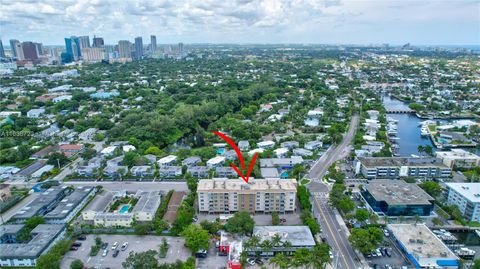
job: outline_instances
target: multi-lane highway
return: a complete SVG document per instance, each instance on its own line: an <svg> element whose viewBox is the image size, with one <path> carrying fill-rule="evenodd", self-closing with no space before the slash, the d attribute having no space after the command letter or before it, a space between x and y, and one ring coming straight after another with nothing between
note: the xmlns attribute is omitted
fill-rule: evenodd
<svg viewBox="0 0 480 269"><path fill-rule="evenodd" d="M362 267L355 252L349 243L345 226L339 224L336 214L330 207L328 202L329 188L322 180L329 168L334 162L347 156L351 149L350 144L354 136L359 123L359 115L354 115L352 119L348 130L340 144L329 148L325 154L311 167L307 178L313 181L307 186L312 194L313 212L322 227L322 232L333 249L334 257L333 265L335 268L348 269L356 269Z"/></svg>

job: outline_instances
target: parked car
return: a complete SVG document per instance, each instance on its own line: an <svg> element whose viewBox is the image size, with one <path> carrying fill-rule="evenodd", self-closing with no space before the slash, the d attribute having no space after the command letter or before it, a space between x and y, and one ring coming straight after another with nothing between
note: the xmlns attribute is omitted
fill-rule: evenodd
<svg viewBox="0 0 480 269"><path fill-rule="evenodd" d="M102 254L103 257L107 256L107 255L109 251L108 249L104 249L103 253Z"/></svg>
<svg viewBox="0 0 480 269"><path fill-rule="evenodd" d="M109 243L106 242L102 243L101 249L102 248L103 249L107 249L108 245L108 244Z"/></svg>
<svg viewBox="0 0 480 269"><path fill-rule="evenodd" d="M389 257L391 257L392 254L391 249L387 248L385 250L385 254Z"/></svg>
<svg viewBox="0 0 480 269"><path fill-rule="evenodd" d="M255 262L259 265L263 265L264 263L260 258L256 258L258 259L255 259Z"/></svg>
<svg viewBox="0 0 480 269"><path fill-rule="evenodd" d="M82 241L86 240L86 236L85 235L81 235L77 237L77 239Z"/></svg>
<svg viewBox="0 0 480 269"><path fill-rule="evenodd" d="M112 257L117 257L120 251L117 249L113 252Z"/></svg>
<svg viewBox="0 0 480 269"><path fill-rule="evenodd" d="M255 265L255 259L253 258L249 258L247 259L248 265L249 263L252 267L253 266Z"/></svg>
<svg viewBox="0 0 480 269"><path fill-rule="evenodd" d="M79 242L75 242L71 245L75 247L79 247L83 244Z"/></svg>
<svg viewBox="0 0 480 269"><path fill-rule="evenodd" d="M116 250L118 246L118 242L114 242L112 246L112 250Z"/></svg>
<svg viewBox="0 0 480 269"><path fill-rule="evenodd" d="M78 250L78 247L74 246L71 246L70 249L71 251L75 251Z"/></svg>
<svg viewBox="0 0 480 269"><path fill-rule="evenodd" d="M384 235L385 237L389 237L389 235L390 235L388 230L385 229L384 231Z"/></svg>
<svg viewBox="0 0 480 269"><path fill-rule="evenodd" d="M334 258L333 252L330 250L329 251L329 256L330 260L333 260Z"/></svg>
<svg viewBox="0 0 480 269"><path fill-rule="evenodd" d="M126 250L128 246L128 242L124 242L121 247L121 250L124 251Z"/></svg>
<svg viewBox="0 0 480 269"><path fill-rule="evenodd" d="M201 250L197 252L196 251L195 256L197 258L206 258L207 256L207 250Z"/></svg>

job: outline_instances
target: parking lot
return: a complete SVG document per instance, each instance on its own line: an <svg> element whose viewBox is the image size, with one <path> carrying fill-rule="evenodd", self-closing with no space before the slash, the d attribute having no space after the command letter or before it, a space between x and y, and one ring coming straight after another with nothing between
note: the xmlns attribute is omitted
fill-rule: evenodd
<svg viewBox="0 0 480 269"><path fill-rule="evenodd" d="M366 258L370 266L374 268L374 265L377 265L377 268L380 269L386 268L385 265L390 265L393 269L410 268L414 268L408 261L404 255L394 242L391 237L385 237L383 244L387 248L391 249L391 257L384 255L381 257L374 257Z"/></svg>
<svg viewBox="0 0 480 269"><path fill-rule="evenodd" d="M190 251L184 247L184 240L179 237L173 237L124 235L87 235L87 239L84 241L76 241L82 243L78 250L74 251L69 251L62 260L61 268L70 269L70 263L76 259L80 259L88 268L93 267L102 269L107 267L112 268L123 268L122 263L128 256L131 251L138 252L143 252L151 249L158 251L163 238L165 238L170 246L166 258L160 259L160 263L170 263L174 262L178 259L184 261L191 256ZM95 237L98 236L103 240L101 241L108 243L108 254L104 257L102 256L103 250L100 250L98 254L94 257L89 256L91 246L95 244ZM128 248L124 251L120 251L117 257L112 256L113 252L111 248L114 242L118 242L119 245L118 250L124 242L128 242Z"/></svg>

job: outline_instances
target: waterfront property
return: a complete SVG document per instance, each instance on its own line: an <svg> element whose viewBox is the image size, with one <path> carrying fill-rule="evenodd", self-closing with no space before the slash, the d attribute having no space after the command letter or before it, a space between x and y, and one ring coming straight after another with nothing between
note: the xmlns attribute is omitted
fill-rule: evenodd
<svg viewBox="0 0 480 269"><path fill-rule="evenodd" d="M40 224L33 229L30 233L31 238L26 242L21 242L16 239L24 226L23 224L7 224L0 226L0 266L5 266L26 267L35 266L38 258L45 253L59 240L63 238L65 231L65 225L61 224Z"/></svg>
<svg viewBox="0 0 480 269"><path fill-rule="evenodd" d="M480 222L480 183L447 183L446 185L448 188L448 204L452 205L456 205L462 213L464 217L467 221L475 221Z"/></svg>
<svg viewBox="0 0 480 269"><path fill-rule="evenodd" d="M417 268L451 269L457 269L459 265L458 258L428 227L424 224L389 224L387 227L391 232L397 244L407 257L414 265Z"/></svg>
<svg viewBox="0 0 480 269"><path fill-rule="evenodd" d="M401 177L435 178L443 178L451 176L451 169L444 164L441 159L428 157L424 158L393 157L392 157L359 157L358 161L356 174L361 173L366 179L395 179Z"/></svg>
<svg viewBox="0 0 480 269"><path fill-rule="evenodd" d="M450 151L446 151L436 152L436 157L442 159L445 165L451 168L455 167L460 168L470 169L475 167L480 166L480 156L462 149L453 149Z"/></svg>
<svg viewBox="0 0 480 269"><path fill-rule="evenodd" d="M294 179L250 179L248 184L241 179L214 178L210 180L203 179L199 181L197 190L198 196L199 211L211 213L226 213L240 211L247 211L252 213L259 212L293 212L296 208L296 183Z"/></svg>
<svg viewBox="0 0 480 269"><path fill-rule="evenodd" d="M429 195L422 189L413 183L409 184L402 180L394 180L385 179L381 180L372 180L365 186L365 190L360 193L369 206L369 209L379 215L394 216L429 216L433 210L434 206L434 198Z"/></svg>

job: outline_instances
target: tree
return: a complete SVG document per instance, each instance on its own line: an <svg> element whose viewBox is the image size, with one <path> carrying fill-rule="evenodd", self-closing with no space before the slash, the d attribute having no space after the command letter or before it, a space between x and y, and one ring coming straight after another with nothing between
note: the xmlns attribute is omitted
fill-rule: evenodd
<svg viewBox="0 0 480 269"><path fill-rule="evenodd" d="M424 149L424 151L426 154L431 156L433 154L433 150L432 146L428 145L426 145Z"/></svg>
<svg viewBox="0 0 480 269"><path fill-rule="evenodd" d="M442 193L442 188L439 183L432 181L427 181L418 185L420 187L426 192L433 197L436 197Z"/></svg>
<svg viewBox="0 0 480 269"><path fill-rule="evenodd" d="M157 251L153 250L149 250L145 252L134 253L136 252L131 251L126 259L122 264L123 268L142 269L147 269L156 268L160 265L158 265L158 260L156 259L157 253Z"/></svg>
<svg viewBox="0 0 480 269"><path fill-rule="evenodd" d="M161 258L165 258L167 254L169 247L169 245L165 238L162 238L162 244L160 245L159 252L159 257Z"/></svg>
<svg viewBox="0 0 480 269"><path fill-rule="evenodd" d="M278 212L272 212L271 215L272 221L272 225L278 225L280 224L280 220Z"/></svg>
<svg viewBox="0 0 480 269"><path fill-rule="evenodd" d="M294 252L290 262L290 266L296 268L300 267L304 267L312 262L311 257L311 253L309 249L303 248L299 248Z"/></svg>
<svg viewBox="0 0 480 269"><path fill-rule="evenodd" d="M211 222L207 220L205 220L200 223L200 224L202 228L206 230L211 234L217 234L217 233L221 228L222 230L222 225L217 221L213 221Z"/></svg>
<svg viewBox="0 0 480 269"><path fill-rule="evenodd" d="M329 245L325 243L321 243L316 245L315 245L313 249L310 254L313 268L325 268L326 264L330 262L330 257L329 253L330 249Z"/></svg>
<svg viewBox="0 0 480 269"><path fill-rule="evenodd" d="M480 269L480 259L476 259L475 261L474 259L474 263L472 269Z"/></svg>
<svg viewBox="0 0 480 269"><path fill-rule="evenodd" d="M144 153L147 154L152 154L158 156L162 154L162 152L159 148L155 146L150 146L152 147L147 148Z"/></svg>
<svg viewBox="0 0 480 269"><path fill-rule="evenodd" d="M185 238L185 245L194 253L200 251L198 250L208 249L209 247L209 240L210 238L208 232L200 227L199 225L194 224L190 224L181 234L181 236Z"/></svg>
<svg viewBox="0 0 480 269"><path fill-rule="evenodd" d="M421 156L422 154L425 150L424 146L420 145L417 147L417 151L418 151Z"/></svg>
<svg viewBox="0 0 480 269"><path fill-rule="evenodd" d="M269 264L274 266L275 269L278 265L278 268L283 269L287 269L289 266L289 258L282 253L277 253L276 255L269 260Z"/></svg>
<svg viewBox="0 0 480 269"><path fill-rule="evenodd" d="M339 202L337 207L344 213L347 213L352 211L355 207L355 203L348 196L344 196Z"/></svg>
<svg viewBox="0 0 480 269"><path fill-rule="evenodd" d="M48 160L47 163L51 165L57 166L61 166L57 168L59 168L63 166L69 162L69 160L63 153L59 152L54 152L48 156Z"/></svg>
<svg viewBox="0 0 480 269"><path fill-rule="evenodd" d="M78 259L77 259L73 261L72 261L70 265L70 268L73 269L83 269L84 265L82 261Z"/></svg>
<svg viewBox="0 0 480 269"><path fill-rule="evenodd" d="M353 228L349 237L349 241L352 245L352 246L356 248L361 252L365 254L370 253L377 248L379 243L383 240L383 231L375 227L371 227L367 229L357 228Z"/></svg>
<svg viewBox="0 0 480 269"><path fill-rule="evenodd" d="M360 209L356 210L355 214L355 218L360 222L366 221L369 217L369 212L367 210L363 209Z"/></svg>
<svg viewBox="0 0 480 269"><path fill-rule="evenodd" d="M149 233L152 229L152 228L151 224L145 223L139 223L134 225L135 234L140 235L145 235Z"/></svg>
<svg viewBox="0 0 480 269"><path fill-rule="evenodd" d="M241 212L236 212L233 217L230 218L225 226L225 229L229 232L236 233L244 235L247 235L252 233L255 223L249 213L244 211L239 211Z"/></svg>

